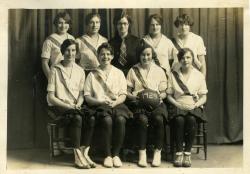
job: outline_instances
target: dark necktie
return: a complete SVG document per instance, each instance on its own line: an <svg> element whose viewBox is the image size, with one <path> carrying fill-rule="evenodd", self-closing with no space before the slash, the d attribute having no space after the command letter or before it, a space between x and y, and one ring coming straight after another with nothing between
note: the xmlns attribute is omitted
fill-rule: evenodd
<svg viewBox="0 0 250 174"><path fill-rule="evenodd" d="M122 39L122 41L120 49L120 55L118 60L121 65L125 66L127 64L126 55L127 57L126 48L125 39Z"/></svg>

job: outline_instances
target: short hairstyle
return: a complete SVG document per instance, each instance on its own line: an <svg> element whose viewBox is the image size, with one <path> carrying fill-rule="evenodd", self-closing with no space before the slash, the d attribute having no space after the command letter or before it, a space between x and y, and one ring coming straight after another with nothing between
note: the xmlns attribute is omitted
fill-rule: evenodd
<svg viewBox="0 0 250 174"><path fill-rule="evenodd" d="M147 21L147 24L150 25L152 19L155 19L161 26L163 24L163 20L161 15L157 14L154 14L150 15Z"/></svg>
<svg viewBox="0 0 250 174"><path fill-rule="evenodd" d="M76 47L76 51L78 54L79 48L78 44L75 40L71 39L68 39L64 40L64 41L61 46L60 50L61 50L62 55L64 55L64 53L69 46L71 45L75 45Z"/></svg>
<svg viewBox="0 0 250 174"><path fill-rule="evenodd" d="M94 13L89 13L85 18L85 25L88 25L90 21L93 17L98 17L101 23L101 19L100 14L96 13L92 12Z"/></svg>
<svg viewBox="0 0 250 174"><path fill-rule="evenodd" d="M194 23L192 18L188 15L187 14L183 14L178 16L177 16L174 22L174 24L177 28L181 25L185 24L191 26L193 26Z"/></svg>
<svg viewBox="0 0 250 174"><path fill-rule="evenodd" d="M63 18L67 24L72 25L72 21L70 16L69 13L68 14L65 10L64 12L61 12L57 13L54 19L53 24L56 25L57 25L58 22L60 18Z"/></svg>
<svg viewBox="0 0 250 174"><path fill-rule="evenodd" d="M112 46L107 42L104 43L102 43L98 48L97 50L98 56L103 48L109 50L112 56L113 54L114 56L114 50Z"/></svg>
<svg viewBox="0 0 250 174"><path fill-rule="evenodd" d="M189 48L183 48L181 49L180 49L177 55L179 63L181 60L182 60L184 55L188 52L190 52L190 53L192 57L194 62L194 55L193 51Z"/></svg>
<svg viewBox="0 0 250 174"><path fill-rule="evenodd" d="M136 52L137 62L140 62L140 56L145 49L150 48L151 48L152 52L152 59L155 60L157 59L157 55L154 50L152 46L147 43L142 39L140 42L140 43L136 49Z"/></svg>
<svg viewBox="0 0 250 174"><path fill-rule="evenodd" d="M128 21L128 22L131 26L132 22L132 20L130 16L125 12L127 11L123 11L115 15L113 21L113 25L117 26L118 23L121 19L125 17Z"/></svg>

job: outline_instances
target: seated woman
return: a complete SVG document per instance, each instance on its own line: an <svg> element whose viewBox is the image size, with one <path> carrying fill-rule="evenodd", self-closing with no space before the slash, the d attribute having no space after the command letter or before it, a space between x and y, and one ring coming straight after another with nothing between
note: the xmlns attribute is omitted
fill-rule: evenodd
<svg viewBox="0 0 250 174"><path fill-rule="evenodd" d="M99 67L95 70L89 73L86 80L84 88L84 95L89 106L90 113L96 116L96 119L101 123L103 130L104 138L103 147L105 155L104 164L105 167L121 167L122 163L119 157L120 150L122 146L125 134L125 127L126 119L133 116L129 109L122 103L125 101L127 92L127 85L125 77L122 71L111 65L112 60L114 55L113 49L108 43L104 43L97 49L99 63L100 63ZM112 146L110 145L113 140Z"/></svg>
<svg viewBox="0 0 250 174"><path fill-rule="evenodd" d="M135 104L138 103L138 94L145 89L150 89L157 92L160 98L160 104L155 108L151 110L146 110L146 108L139 104L135 105L130 109L133 110L135 120L138 125L137 129L138 133L139 149L139 158L138 165L142 167L146 167L147 165L146 149L147 135L147 125L152 123L155 130L155 134L154 141L155 148L153 157L152 166L160 166L161 162L161 150L163 145L164 137L164 119L167 119L167 113L165 104L161 101L166 97L167 80L166 75L163 69L152 62L152 58L155 54L152 47L143 41L142 44L138 49L137 56L139 60L139 63L133 66L129 71L127 76L128 92L128 99L132 100Z"/></svg>
<svg viewBox="0 0 250 174"><path fill-rule="evenodd" d="M205 116L203 113L203 106L206 101L206 95L208 91L206 85L205 78L203 74L195 68L193 67L194 59L194 55L191 49L187 48L179 49L178 57L181 67L177 70L172 72L171 81L167 90L169 103L175 105L168 109L170 118L172 122L175 135L176 149L176 158L174 162L174 166L179 167L183 166L186 167L191 167L191 150L193 142L195 136L196 126L196 119L206 120ZM184 159L183 156L183 142L185 142L184 153Z"/></svg>
<svg viewBox="0 0 250 174"><path fill-rule="evenodd" d="M94 117L89 117L88 119L84 119L84 115L81 109L84 99L83 92L84 83L85 79L85 74L81 67L75 63L75 56L78 50L77 44L74 40L66 39L61 46L61 52L64 57L64 60L52 67L49 76L47 91L48 91L47 98L50 109L57 116L54 121L57 121L58 124L63 127L68 127L70 132L70 137L72 141L72 146L74 147L75 163L76 167L81 168L86 168L95 167L95 163L89 158L88 154L90 142L93 133L94 123ZM86 128L87 132L83 132L82 126L84 121L87 121Z"/></svg>
<svg viewBox="0 0 250 174"><path fill-rule="evenodd" d="M79 45L80 59L79 65L88 73L89 71L94 69L98 67L99 65L99 63L97 57L97 49L102 43L107 42L107 39L99 34L99 32L101 24L101 18L99 14L97 13L89 13L86 17L85 19L85 23L87 30L86 34L76 39Z"/></svg>

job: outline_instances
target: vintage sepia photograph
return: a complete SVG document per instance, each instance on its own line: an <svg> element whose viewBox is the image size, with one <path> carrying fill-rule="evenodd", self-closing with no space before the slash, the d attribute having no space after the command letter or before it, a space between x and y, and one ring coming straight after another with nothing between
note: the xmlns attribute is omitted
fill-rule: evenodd
<svg viewBox="0 0 250 174"><path fill-rule="evenodd" d="M209 168L214 167L242 167L243 147L243 8L203 8L169 9L165 8L155 9L147 8L143 9L9 9L8 88L7 169L59 169L72 168L95 170L102 168L145 168L158 167L162 168L183 167Z"/></svg>
<svg viewBox="0 0 250 174"><path fill-rule="evenodd" d="M5 145L0 149L1 157L6 156L0 166L7 173L31 172L80 173L110 173L139 173L144 172L155 173L179 173L204 171L206 173L213 172L214 167L219 170L235 169L236 173L245 167L247 155L246 141L245 112L246 107L244 86L247 82L245 73L246 61L246 24L246 9L242 6L208 7L169 7L165 5L156 7L148 5L144 7L139 5L126 6L81 6L73 8L61 5L56 8L49 5L31 8L25 5L18 8L7 8L6 41L0 48L6 47L6 114L6 118L1 116L1 122L6 121L6 129L0 136ZM1 103L1 114L5 105ZM1 81L1 91L5 87Z"/></svg>

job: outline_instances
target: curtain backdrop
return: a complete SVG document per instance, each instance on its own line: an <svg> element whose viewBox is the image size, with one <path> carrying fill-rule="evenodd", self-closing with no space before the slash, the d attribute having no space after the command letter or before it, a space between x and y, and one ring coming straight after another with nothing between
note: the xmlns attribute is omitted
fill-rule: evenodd
<svg viewBox="0 0 250 174"><path fill-rule="evenodd" d="M114 36L115 30L112 19L119 9L57 9L49 10L45 9L41 10L37 9L11 9L9 12L9 52L8 65L9 69L8 76L8 149L21 148L44 147L48 147L48 138L46 126L46 113L45 109L46 103L46 81L41 69L41 63L40 59L42 44L46 37L55 31L53 24L53 20L57 12L64 10L68 11L73 19L73 23L70 33L76 37L81 36L85 31L84 19L87 14L93 11L98 11L102 19L102 23L100 33L109 39ZM131 32L135 35L142 37L146 31L146 20L150 14L157 13L161 14L163 18L162 32L169 38L173 37L176 31L173 23L177 15L186 13L193 17L194 21L193 32L200 35L204 40L207 51L206 59L208 72L207 78L208 94L207 110L208 122L208 139L209 143L232 143L243 139L243 33L243 9L235 9L231 8L223 9L126 9L132 17L133 21Z"/></svg>

